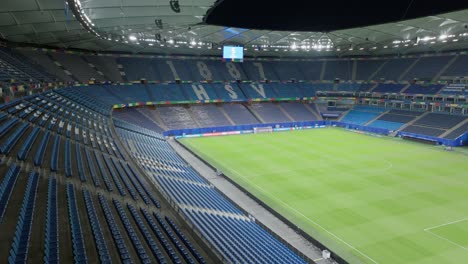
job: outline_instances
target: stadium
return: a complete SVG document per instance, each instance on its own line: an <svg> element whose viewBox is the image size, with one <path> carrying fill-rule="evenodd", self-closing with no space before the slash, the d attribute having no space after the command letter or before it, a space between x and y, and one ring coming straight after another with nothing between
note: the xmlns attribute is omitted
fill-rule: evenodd
<svg viewBox="0 0 468 264"><path fill-rule="evenodd" d="M5 0L0 5L0 263L350 263L387 264L466 263L468 251L468 5L462 1L425 2L414 0L376 1L297 1L189 0Z"/></svg>

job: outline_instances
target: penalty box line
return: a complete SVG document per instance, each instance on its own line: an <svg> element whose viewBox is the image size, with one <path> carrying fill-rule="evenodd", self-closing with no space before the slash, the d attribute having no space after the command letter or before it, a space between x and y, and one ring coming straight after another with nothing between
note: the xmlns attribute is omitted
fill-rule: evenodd
<svg viewBox="0 0 468 264"><path fill-rule="evenodd" d="M254 186L262 192L266 194L271 198L275 199L295 212L299 215L324 231L328 234L348 247L358 253L372 262L376 264L380 264L379 263L355 247L345 241L344 240L325 228L321 225L315 221L306 216L302 213L285 202L264 189L260 186L253 182L247 177L244 176L238 172L234 170L230 170L233 171L239 176Z"/></svg>
<svg viewBox="0 0 468 264"><path fill-rule="evenodd" d="M425 228L424 231L430 234L454 245L466 251L468 251L468 248L461 245L445 237L435 233L431 231L431 230L446 226L458 223L463 222L468 220L468 218L465 218L461 219L446 223L438 225L431 227Z"/></svg>
<svg viewBox="0 0 468 264"><path fill-rule="evenodd" d="M468 220L468 216L467 218L465 218L453 221L430 227L424 229L424 231L427 231L441 227L453 224L461 222L466 221Z"/></svg>

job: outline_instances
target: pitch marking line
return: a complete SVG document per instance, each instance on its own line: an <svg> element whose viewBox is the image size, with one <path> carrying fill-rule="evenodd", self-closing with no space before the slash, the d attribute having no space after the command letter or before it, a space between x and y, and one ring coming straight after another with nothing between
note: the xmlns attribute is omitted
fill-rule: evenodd
<svg viewBox="0 0 468 264"><path fill-rule="evenodd" d="M424 231L430 234L448 242L466 251L468 251L468 248L461 245L447 238L430 231L431 230L457 223L461 222L466 221L468 220L468 218L463 218L465 219L461 219L446 223L424 229Z"/></svg>
<svg viewBox="0 0 468 264"><path fill-rule="evenodd" d="M466 218L461 219L446 223L434 226L433 227L425 228L424 231L428 231L432 229L434 229L445 226L461 222L466 221L468 220L468 217Z"/></svg>
<svg viewBox="0 0 468 264"><path fill-rule="evenodd" d="M278 201L286 206L295 212L303 217L307 220L326 232L327 233L350 248L371 261L376 264L378 264L378 262L373 259L359 250L342 239L330 231L326 229L318 223L311 219L306 216L285 202L270 193L257 184L252 182L249 178L245 177L235 170L231 169L231 171L235 172L236 174L242 178L247 181L258 189L266 194L272 198Z"/></svg>

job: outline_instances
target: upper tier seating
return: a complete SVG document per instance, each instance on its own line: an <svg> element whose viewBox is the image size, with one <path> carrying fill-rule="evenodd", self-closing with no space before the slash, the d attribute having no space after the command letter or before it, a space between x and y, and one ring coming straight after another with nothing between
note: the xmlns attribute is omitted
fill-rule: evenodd
<svg viewBox="0 0 468 264"><path fill-rule="evenodd" d="M393 59L389 59L380 69L375 75L373 79L378 80L382 79L389 80L399 81L400 75L414 62L415 58L395 58Z"/></svg>
<svg viewBox="0 0 468 264"><path fill-rule="evenodd" d="M392 58L352 58L304 60L247 60L243 63L224 62L220 60L208 58L160 58L121 56L83 55L22 49L17 51L37 64L30 68L27 64L22 63L24 57L9 49L3 48L8 57L19 59L19 64L8 62L34 79L42 79L44 76L49 79L55 79L51 75L58 76L60 80L69 81L76 80L86 82L91 78L99 80L122 81L138 81L142 79L165 82L178 80L189 81L218 80L223 81L246 80L260 81L265 79L286 81L291 79L302 80L333 80L337 78L344 80L364 80L364 81L385 79L394 81L418 79L423 80L431 80L439 75L440 71L456 56L456 59L441 76L468 76L466 61L468 55L453 55L453 54L416 57ZM56 65L54 61L58 61L61 65Z"/></svg>
<svg viewBox="0 0 468 264"><path fill-rule="evenodd" d="M51 55L55 61L59 62L65 69L72 73L72 74L78 81L83 82L87 82L91 79L94 79L100 81L104 80L103 76L101 75L86 62L85 59L80 56L72 54L56 53L52 53Z"/></svg>
<svg viewBox="0 0 468 264"><path fill-rule="evenodd" d="M329 60L326 64L326 69L330 69L331 70L326 70L324 76L323 75L323 80L334 80L337 78L341 80L351 80L352 78L353 61L349 60Z"/></svg>
<svg viewBox="0 0 468 264"><path fill-rule="evenodd" d="M36 64L40 65L45 68L44 69L48 73L53 76L55 76L58 80L65 81L70 82L68 81L73 81L72 77L68 74L60 67L56 64L54 62L47 54L34 51L30 50L22 50L24 49L18 51L23 55L28 58Z"/></svg>
<svg viewBox="0 0 468 264"><path fill-rule="evenodd" d="M368 81L370 80L373 75L385 61L386 60L378 59L364 59L362 60L357 60L357 63L356 80L364 81ZM372 79L376 80L377 79L373 78Z"/></svg>
<svg viewBox="0 0 468 264"><path fill-rule="evenodd" d="M424 85L412 84L414 85L410 85L404 92L404 93L409 94L429 94L434 95L438 93L443 87L443 85L436 84L434 85Z"/></svg>
<svg viewBox="0 0 468 264"><path fill-rule="evenodd" d="M468 76L468 55L464 54L465 55L458 55L457 59L453 62L442 75L443 76L453 76L455 77Z"/></svg>
<svg viewBox="0 0 468 264"><path fill-rule="evenodd" d="M450 60L453 56L430 56L426 57L421 57L421 59L403 76L402 80L406 80L410 81L414 79L430 81L436 76Z"/></svg>
<svg viewBox="0 0 468 264"><path fill-rule="evenodd" d="M0 60L21 72L24 73L27 79L21 79L25 81L30 79L37 81L50 81L54 79L54 77L48 74L43 70L41 66L37 65L33 65L33 63L27 58L18 53L15 52L9 49L0 47Z"/></svg>
<svg viewBox="0 0 468 264"><path fill-rule="evenodd" d="M398 93L407 85L403 84L387 83L382 83L372 90L372 92L387 93Z"/></svg>
<svg viewBox="0 0 468 264"><path fill-rule="evenodd" d="M123 80L122 76L121 75L116 61L113 57L101 56L84 56L85 60L95 66L97 70L101 72L106 80L109 80L115 82L122 82Z"/></svg>

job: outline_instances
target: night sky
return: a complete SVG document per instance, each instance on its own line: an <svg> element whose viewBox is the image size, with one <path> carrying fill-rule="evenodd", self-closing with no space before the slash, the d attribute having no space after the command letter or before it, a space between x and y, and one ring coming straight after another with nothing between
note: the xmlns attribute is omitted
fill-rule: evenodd
<svg viewBox="0 0 468 264"><path fill-rule="evenodd" d="M343 0L326 0L322 1L312 0L295 0L291 1L283 0L221 0L219 4L209 12L205 22L209 24L252 29L286 30L299 31L319 31L323 32L335 30L379 24L439 14L468 8L468 0L386 0L363 0L359 1Z"/></svg>

